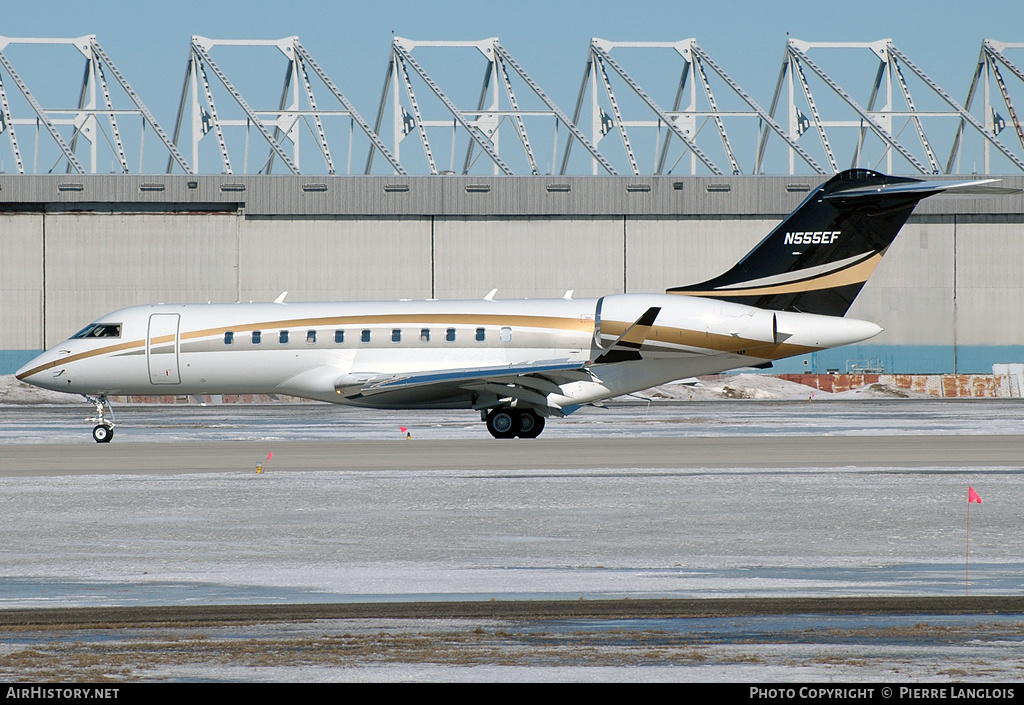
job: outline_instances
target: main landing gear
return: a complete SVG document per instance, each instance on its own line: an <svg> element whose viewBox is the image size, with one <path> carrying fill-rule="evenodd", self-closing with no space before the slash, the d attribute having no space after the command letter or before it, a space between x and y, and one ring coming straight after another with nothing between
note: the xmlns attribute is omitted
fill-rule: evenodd
<svg viewBox="0 0 1024 705"><path fill-rule="evenodd" d="M518 437L523 438L536 438L543 430L545 423L544 417L539 415L531 409L518 409L506 407L498 407L490 411L485 418L487 428L493 437L501 439Z"/></svg>
<svg viewBox="0 0 1024 705"><path fill-rule="evenodd" d="M92 435L96 443L109 443L113 437L115 424L113 410L106 396L102 396L96 397L86 396L87 399L94 404L97 416L86 419L88 421L95 422L98 424L93 428ZM105 418L104 409L108 410L110 415L109 421Z"/></svg>

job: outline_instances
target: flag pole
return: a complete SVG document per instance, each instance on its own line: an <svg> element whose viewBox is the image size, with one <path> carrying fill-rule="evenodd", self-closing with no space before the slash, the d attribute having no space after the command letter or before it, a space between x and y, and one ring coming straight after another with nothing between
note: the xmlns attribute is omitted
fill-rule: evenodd
<svg viewBox="0 0 1024 705"><path fill-rule="evenodd" d="M969 533L970 505L971 503L969 498L967 508L967 536L965 560L965 596L969 595Z"/></svg>
<svg viewBox="0 0 1024 705"><path fill-rule="evenodd" d="M982 499L974 489L969 486L968 491L967 522L967 537L965 561L965 596L969 594L969 533L970 507L971 503L982 503Z"/></svg>

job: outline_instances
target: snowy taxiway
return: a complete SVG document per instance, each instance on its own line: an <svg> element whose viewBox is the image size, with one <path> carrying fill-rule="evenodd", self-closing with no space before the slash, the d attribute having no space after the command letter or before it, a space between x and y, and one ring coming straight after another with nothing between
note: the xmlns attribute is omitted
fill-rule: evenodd
<svg viewBox="0 0 1024 705"><path fill-rule="evenodd" d="M1017 511L1024 502L1024 441L1019 435L1020 402L901 401L757 402L643 404L591 410L551 423L550 435L532 442L487 440L481 423L458 412L404 414L414 439L402 441L394 413L302 404L252 407L138 406L121 408L119 434L108 447L91 442L79 408L8 406L0 422L0 507L5 517L5 551L0 554L0 606L462 599L676 597L771 595L962 594L965 588L967 486L973 486L985 500L972 508L970 580L972 594L1017 594L1024 574L1024 538ZM531 462L523 448L558 449L559 463ZM878 462L847 462L836 444L858 447ZM885 461L903 446L933 462ZM383 459L375 465L353 469L346 453ZM114 475L76 475L81 469L107 464ZM801 449L801 463L778 460L783 448ZM714 462L716 448L737 462ZM293 455L314 459L292 468ZM261 475L254 468L274 452Z"/></svg>
<svg viewBox="0 0 1024 705"><path fill-rule="evenodd" d="M1024 572L1024 539L1018 511L1024 500L1020 401L795 401L635 403L587 410L550 424L541 441L615 443L634 449L635 463L602 464L580 454L578 467L507 467L501 462L414 470L405 467L345 468L345 439L433 454L469 442L494 452L530 442L488 440L482 423L464 412L396 414L316 405L118 407L119 432L111 446L97 446L89 437L85 406L6 405L0 415L0 510L5 518L0 566L0 608L112 605L261 604L435 600L689 598L742 596L961 595L965 592L967 486L977 489L985 503L970 506L970 594L1020 595ZM563 668L555 657L537 666L506 668L487 664L322 666L299 672L283 661L276 670L256 671L194 663L165 671L170 678L268 679L685 679L885 678L896 673L877 663L909 656L890 641L883 647L842 642L846 667L819 660L811 670L793 670L795 647L772 648L777 630L812 628L820 621L787 619L765 628L765 647L741 646L723 660L654 662L653 669L625 659L608 669ZM900 627L921 653L904 661L901 672L920 677L965 677L979 663L998 677L1019 669L1020 620L994 628L999 646L986 650L976 643L977 623L966 624L963 646L943 647L948 617L936 627L936 640L923 645L913 619ZM962 446L932 463L845 463L828 453L836 438L874 448L887 443ZM674 441L753 446L746 460L718 465L690 457L652 467L643 450ZM329 447L334 461L322 469L288 469L287 447ZM77 474L76 457L93 463L104 452L138 459L110 474ZM771 456L781 439L824 456L821 464L788 465ZM203 448L243 448L218 466L197 473L188 460ZM368 625L312 626L311 644L334 632L384 631ZM477 634L480 626L434 624L431 628ZM423 632L423 624L395 624L389 633ZM886 624L878 619L843 623L853 630ZM691 629L664 623L613 628ZM503 634L523 628L502 623L483 627ZM996 460L970 448L1003 447ZM401 440L399 423L412 430L412 441ZM753 665L747 655L755 651L766 665ZM254 465L275 453L260 475ZM582 627L546 625L549 632ZM161 678L160 669L136 672ZM46 472L25 467L38 460Z"/></svg>

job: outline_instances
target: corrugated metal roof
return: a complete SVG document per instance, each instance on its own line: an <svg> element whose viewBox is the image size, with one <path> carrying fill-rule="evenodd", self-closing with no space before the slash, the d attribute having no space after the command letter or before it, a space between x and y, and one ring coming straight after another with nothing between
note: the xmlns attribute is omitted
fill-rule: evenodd
<svg viewBox="0 0 1024 705"><path fill-rule="evenodd" d="M0 210L55 210L172 211L243 210L247 216L492 216L509 217L594 215L599 216L782 216L794 209L823 178L810 176L674 177L590 177L334 176L138 175L0 175ZM928 199L918 209L916 214L1024 214L1024 194L994 198ZM1000 185L1024 189L1024 176L1006 176Z"/></svg>

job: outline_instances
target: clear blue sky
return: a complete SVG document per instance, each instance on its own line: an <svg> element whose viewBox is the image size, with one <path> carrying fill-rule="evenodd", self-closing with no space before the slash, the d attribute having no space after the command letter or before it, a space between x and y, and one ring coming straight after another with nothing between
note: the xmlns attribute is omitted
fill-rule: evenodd
<svg viewBox="0 0 1024 705"><path fill-rule="evenodd" d="M410 1L293 3L259 0L232 2L177 0L173 2L53 0L49 2L17 1L5 3L0 32L9 37L67 37L94 34L166 128L174 120L191 34L217 38L270 39L296 34L368 120L376 114L392 33L415 39L473 40L495 35L567 112L574 106L590 38L597 37L619 41L673 41L693 36L760 104L770 103L787 35L811 41L869 41L888 37L955 97L963 101L983 38L1024 42L1024 1L994 0L976 4L960 0L904 1L802 2L718 0L714 2L612 2L604 0L581 2L522 0L507 3ZM38 71L67 72L73 82L80 79L79 63L33 67ZM266 79L279 92L281 74L275 69ZM8 54L17 62L20 48L12 47ZM40 79L28 75L34 89Z"/></svg>

